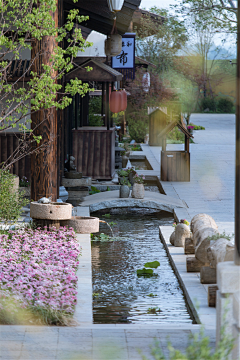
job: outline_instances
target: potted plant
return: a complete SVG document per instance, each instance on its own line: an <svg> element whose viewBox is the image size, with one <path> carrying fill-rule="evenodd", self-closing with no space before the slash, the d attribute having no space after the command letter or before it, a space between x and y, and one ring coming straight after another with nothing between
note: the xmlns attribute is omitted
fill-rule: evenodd
<svg viewBox="0 0 240 360"><path fill-rule="evenodd" d="M134 182L132 192L132 196L133 198L142 199L144 198L144 181L145 177L142 175L140 175L136 174L133 179L134 179Z"/></svg>
<svg viewBox="0 0 240 360"><path fill-rule="evenodd" d="M190 125L188 125L187 128L189 133L192 134L193 134L194 126Z"/></svg>
<svg viewBox="0 0 240 360"><path fill-rule="evenodd" d="M131 185L128 179L129 178L123 178L120 188L119 193L119 197L122 198L128 198L130 193L130 187Z"/></svg>
<svg viewBox="0 0 240 360"><path fill-rule="evenodd" d="M119 184L122 184L122 182L124 179L125 178L129 177L128 176L128 173L126 169L121 169L117 171Z"/></svg>
<svg viewBox="0 0 240 360"><path fill-rule="evenodd" d="M127 169L129 181L132 186L134 183L134 177L137 173L134 167L129 168Z"/></svg>
<svg viewBox="0 0 240 360"><path fill-rule="evenodd" d="M20 190L24 195L26 197L30 197L30 182L28 181L26 176L23 176L22 179L19 180L19 186Z"/></svg>

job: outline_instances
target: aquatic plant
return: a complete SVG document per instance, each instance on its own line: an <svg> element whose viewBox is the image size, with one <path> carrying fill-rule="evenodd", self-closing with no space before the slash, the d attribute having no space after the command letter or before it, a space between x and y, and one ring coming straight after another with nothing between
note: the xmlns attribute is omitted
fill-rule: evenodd
<svg viewBox="0 0 240 360"><path fill-rule="evenodd" d="M148 307L147 313L150 314L155 314L158 315L156 314L162 312L160 308L158 307L150 307L149 309Z"/></svg>
<svg viewBox="0 0 240 360"><path fill-rule="evenodd" d="M147 276L145 277L157 276L157 274L151 269L155 269L159 267L160 265L161 264L157 261L152 261L154 262L149 262L145 263L144 268L142 269L138 269L137 271L137 275L140 276Z"/></svg>
<svg viewBox="0 0 240 360"><path fill-rule="evenodd" d="M78 260L81 250L77 240L73 229L61 228L59 230L51 229L50 231L38 229L20 229L16 231L10 231L6 234L0 235L0 323L21 323L19 316L22 310L26 311L24 317L34 318L38 318L40 323L57 324L65 324L64 316L65 317L73 314L76 303L77 295L77 279L76 272L79 264Z"/></svg>
<svg viewBox="0 0 240 360"><path fill-rule="evenodd" d="M208 237L208 240L212 241L213 240L217 240L221 238L223 238L227 240L231 241L232 237L233 239L234 234L230 235L229 233L229 235L225 233L225 230L223 233L219 234L215 234L210 237Z"/></svg>

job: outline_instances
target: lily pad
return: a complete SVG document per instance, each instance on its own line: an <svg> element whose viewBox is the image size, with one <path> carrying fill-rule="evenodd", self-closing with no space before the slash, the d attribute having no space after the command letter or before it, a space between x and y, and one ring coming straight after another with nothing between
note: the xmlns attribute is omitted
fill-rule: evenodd
<svg viewBox="0 0 240 360"><path fill-rule="evenodd" d="M142 269L138 269L137 271L137 275L140 276L153 276L153 271L152 269L148 269L144 268Z"/></svg>
<svg viewBox="0 0 240 360"><path fill-rule="evenodd" d="M152 261L154 262L147 262L144 266L147 268L158 268L160 266L160 262L156 261Z"/></svg>

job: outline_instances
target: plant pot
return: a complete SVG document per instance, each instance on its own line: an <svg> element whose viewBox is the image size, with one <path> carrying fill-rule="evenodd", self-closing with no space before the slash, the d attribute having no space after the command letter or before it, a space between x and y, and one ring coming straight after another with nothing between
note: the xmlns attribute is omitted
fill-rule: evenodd
<svg viewBox="0 0 240 360"><path fill-rule="evenodd" d="M72 217L72 218L68 220L64 220L60 222L61 224L61 226L67 226L71 227L78 233L83 234L87 234L99 232L99 219L100 218L88 216L90 217L85 217L75 216L77 217Z"/></svg>
<svg viewBox="0 0 240 360"><path fill-rule="evenodd" d="M144 185L142 184L134 183L133 186L132 193L132 197L138 199L142 199L144 198L144 194L145 190L144 189Z"/></svg>
<svg viewBox="0 0 240 360"><path fill-rule="evenodd" d="M130 193L130 187L129 189L128 185L121 185L119 192L119 197L122 198L128 198Z"/></svg>

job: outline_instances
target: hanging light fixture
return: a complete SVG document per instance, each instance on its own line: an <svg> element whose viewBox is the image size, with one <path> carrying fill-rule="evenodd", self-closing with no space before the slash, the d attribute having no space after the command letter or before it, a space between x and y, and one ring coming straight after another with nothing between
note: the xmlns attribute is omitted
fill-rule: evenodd
<svg viewBox="0 0 240 360"><path fill-rule="evenodd" d="M124 1L125 0L107 0L109 9L110 9L110 11L115 13L119 11L121 11Z"/></svg>

